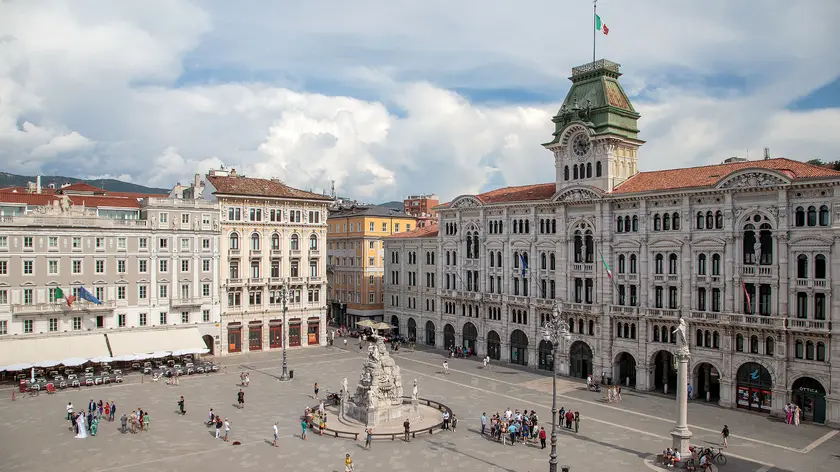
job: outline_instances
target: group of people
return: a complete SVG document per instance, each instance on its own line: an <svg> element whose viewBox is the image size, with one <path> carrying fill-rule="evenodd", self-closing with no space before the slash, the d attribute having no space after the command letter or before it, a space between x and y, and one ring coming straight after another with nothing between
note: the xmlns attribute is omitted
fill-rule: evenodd
<svg viewBox="0 0 840 472"><path fill-rule="evenodd" d="M75 437L82 439L88 437L88 435L97 436L99 423L103 417L107 421L114 421L116 410L116 406L113 401L107 402L100 400L97 404L92 398L88 404L87 414L83 411L75 412L72 402L68 402L66 409L66 420L71 423L71 428L75 433Z"/></svg>
<svg viewBox="0 0 840 472"><path fill-rule="evenodd" d="M450 346L449 351L451 359L456 357L461 358L467 358L475 355L475 351L468 347L462 346Z"/></svg>
<svg viewBox="0 0 840 472"><path fill-rule="evenodd" d="M580 415L578 411L572 412L572 409L567 410L562 406L558 413L559 425L567 429L574 429L575 433L579 433L580 421Z"/></svg>
<svg viewBox="0 0 840 472"><path fill-rule="evenodd" d="M224 441L228 441L228 437L231 429L231 424L228 418L222 419L220 415L216 414L213 408L210 408L208 416L207 427L215 427L215 439L221 439ZM275 424L275 437L274 444L275 446L277 437L276 435L277 429Z"/></svg>
<svg viewBox="0 0 840 472"><path fill-rule="evenodd" d="M124 414L120 417L121 431L123 433L129 432L133 434L137 433L139 431L148 431L150 428L151 417L147 411L138 408L129 415Z"/></svg>
<svg viewBox="0 0 840 472"><path fill-rule="evenodd" d="M541 448L545 447L546 434L544 428L538 425L539 420L535 411L531 411L525 410L521 412L517 409L513 411L508 407L502 415L498 412L490 418L490 437L506 446L508 439L513 446L518 440L526 444L530 441L536 444L538 440L541 442ZM487 421L486 414L482 413L482 427L481 434L485 434Z"/></svg>
<svg viewBox="0 0 840 472"><path fill-rule="evenodd" d="M799 406L793 403L787 403L784 408L786 419L786 423L790 425L800 425L801 410Z"/></svg>

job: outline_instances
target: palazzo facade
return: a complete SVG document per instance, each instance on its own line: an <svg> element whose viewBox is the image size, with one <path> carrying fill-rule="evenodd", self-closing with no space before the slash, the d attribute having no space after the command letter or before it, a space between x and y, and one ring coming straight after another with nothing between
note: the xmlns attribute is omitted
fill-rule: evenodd
<svg viewBox="0 0 840 472"><path fill-rule="evenodd" d="M690 376L695 397L734 407L779 414L788 400L801 405L806 420L840 424L840 362L832 364L832 356L840 356L840 344L831 341L840 312L840 256L835 245L840 238L840 172L784 158L750 161L732 158L718 165L647 172L638 172L639 117L619 83L619 64L601 60L572 69L572 86L557 116L552 140L542 145L554 155L556 182L500 189L477 195L463 195L437 208L439 224L385 239L385 316L410 338L437 347L465 346L499 361L531 366L581 378L591 374L640 389L673 392L676 388L674 331L681 317L688 321L692 351ZM568 321L571 341L563 343L555 365L549 359L550 345L542 339L541 327L556 303Z"/></svg>

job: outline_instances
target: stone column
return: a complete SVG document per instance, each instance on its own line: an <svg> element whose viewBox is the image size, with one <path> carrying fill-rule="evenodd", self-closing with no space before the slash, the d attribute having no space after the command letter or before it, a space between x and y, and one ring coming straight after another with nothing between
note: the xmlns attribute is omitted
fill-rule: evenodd
<svg viewBox="0 0 840 472"><path fill-rule="evenodd" d="M675 426L671 433L673 441L672 448L679 451L682 457L690 457L689 445L689 441L692 435L688 428L687 421L687 410L688 394L687 390L688 380L688 367L690 356L687 349L678 352L676 356L678 364L677 406L677 417Z"/></svg>

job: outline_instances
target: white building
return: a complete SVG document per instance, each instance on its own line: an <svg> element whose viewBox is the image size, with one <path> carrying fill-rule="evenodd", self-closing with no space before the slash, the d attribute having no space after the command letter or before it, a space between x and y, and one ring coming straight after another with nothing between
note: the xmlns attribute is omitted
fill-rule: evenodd
<svg viewBox="0 0 840 472"><path fill-rule="evenodd" d="M288 347L326 345L326 256L327 210L332 198L292 188L277 180L250 178L238 175L235 170L210 170L204 195L218 200L221 213L221 245L220 260L222 305L221 322L221 354L281 349L284 335ZM286 323L284 327L283 301L284 287L288 290Z"/></svg>
<svg viewBox="0 0 840 472"><path fill-rule="evenodd" d="M603 374L643 390L676 390L673 356L676 346L672 332L681 317L688 321L692 348L691 381L696 396L726 405L779 414L788 400L800 404L807 419L840 423L840 363L831 363L833 355L840 356L840 344L831 341L840 312L840 255L835 245L840 236L840 172L787 159L733 160L720 165L639 173L638 152L645 142L638 139L637 114L619 83L619 65L603 60L572 69L572 87L554 120L556 132L545 146L554 156L556 179L551 183L505 188L478 195L463 195L438 208L440 232L423 229L386 240L386 284L392 273L437 271L436 287L405 285L410 276L393 278L404 283L386 285L386 312L407 336L434 346L466 345L497 360L551 370L548 344L542 340L540 326L558 302L573 336L558 357L559 374L580 377Z"/></svg>

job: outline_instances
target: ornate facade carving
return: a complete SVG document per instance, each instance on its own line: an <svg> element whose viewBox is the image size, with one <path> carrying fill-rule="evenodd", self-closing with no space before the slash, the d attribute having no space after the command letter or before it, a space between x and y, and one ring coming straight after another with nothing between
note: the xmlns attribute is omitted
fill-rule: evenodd
<svg viewBox="0 0 840 472"><path fill-rule="evenodd" d="M718 187L722 189L745 188L756 188L771 187L788 184L787 182L776 176L768 173L755 171L744 173L729 179L720 184Z"/></svg>

